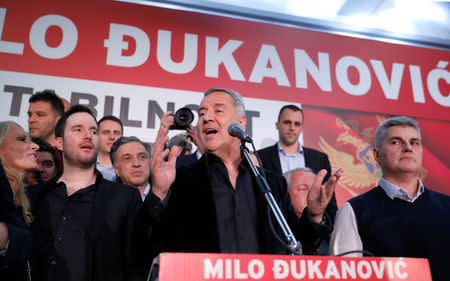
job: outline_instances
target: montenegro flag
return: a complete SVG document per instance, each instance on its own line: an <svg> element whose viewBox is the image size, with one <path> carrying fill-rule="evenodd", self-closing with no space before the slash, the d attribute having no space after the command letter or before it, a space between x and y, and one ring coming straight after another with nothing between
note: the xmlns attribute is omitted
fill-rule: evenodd
<svg viewBox="0 0 450 281"><path fill-rule="evenodd" d="M344 175L340 180L335 192L339 207L353 197L369 190L376 186L382 174L381 169L373 157L373 149L376 129L380 123L391 116L373 113L305 106L303 107L304 115L304 132L303 137L304 145L326 153L330 161L333 173L339 168L344 168ZM420 176L427 188L450 195L450 175L449 171L450 155L446 140L450 139L450 132L444 129L449 125L444 122L417 119L422 132L423 152L423 166Z"/></svg>

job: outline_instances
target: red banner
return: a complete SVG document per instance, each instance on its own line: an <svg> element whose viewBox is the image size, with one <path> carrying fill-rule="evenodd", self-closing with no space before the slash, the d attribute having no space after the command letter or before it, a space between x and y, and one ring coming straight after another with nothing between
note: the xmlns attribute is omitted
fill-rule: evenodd
<svg viewBox="0 0 450 281"><path fill-rule="evenodd" d="M427 259L407 258L345 258L310 256L251 255L225 254L198 254L164 253L160 255L159 281L171 281L175 280L182 281L221 280L259 280L263 281L282 280L346 280L380 280L431 281L431 275Z"/></svg>
<svg viewBox="0 0 450 281"><path fill-rule="evenodd" d="M431 119L450 120L449 71L450 51L395 44L245 20L108 0L59 1L5 0L0 5L0 70L12 71L82 79L195 91L202 91L208 88L220 86L236 90L247 97L294 102L305 104L388 114L400 114Z"/></svg>

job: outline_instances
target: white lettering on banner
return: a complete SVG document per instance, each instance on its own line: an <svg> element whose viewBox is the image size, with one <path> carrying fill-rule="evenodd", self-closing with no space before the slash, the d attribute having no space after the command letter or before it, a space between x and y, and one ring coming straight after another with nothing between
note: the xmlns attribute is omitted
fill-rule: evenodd
<svg viewBox="0 0 450 281"><path fill-rule="evenodd" d="M191 72L197 64L198 42L198 35L186 33L184 43L184 56L182 61L177 63L171 59L171 31L163 30L158 30L157 51L157 59L160 66L165 70L172 73L179 74L185 74Z"/></svg>
<svg viewBox="0 0 450 281"><path fill-rule="evenodd" d="M246 279L248 278L248 274L246 273L242 273L240 267L240 261L239 259L235 259L234 262L234 279Z"/></svg>
<svg viewBox="0 0 450 281"><path fill-rule="evenodd" d="M328 261L326 271L324 278L327 279L328 279L332 276L337 279L340 279L340 275L335 263L333 260L329 260L331 261Z"/></svg>
<svg viewBox="0 0 450 281"><path fill-rule="evenodd" d="M308 276L310 279L315 278L314 275L318 276L316 277L320 279L324 278L323 277L323 275L321 272L319 268L319 265L323 262L320 260L315 260L317 261L309 260L307 261L308 267Z"/></svg>
<svg viewBox="0 0 450 281"><path fill-rule="evenodd" d="M371 277L372 273L372 269L369 262L364 260L357 263L357 270L359 277L363 278L364 279L368 279Z"/></svg>
<svg viewBox="0 0 450 281"><path fill-rule="evenodd" d="M394 268L396 276L400 278L401 279L406 279L408 277L408 273L405 271L401 272L400 269L401 266L404 270L406 267L406 263L404 261L400 260L401 261L396 262L394 266Z"/></svg>
<svg viewBox="0 0 450 281"><path fill-rule="evenodd" d="M379 265L378 267L378 263L375 261L371 261L371 264L378 279L381 279L383 275L385 265L385 261L380 261Z"/></svg>
<svg viewBox="0 0 450 281"><path fill-rule="evenodd" d="M330 69L329 54L321 52L318 52L318 66L316 66L312 60L306 52L306 51L298 49L294 49L295 67L296 87L301 88L308 89L307 71L308 72L323 92L324 91L331 92L331 78Z"/></svg>
<svg viewBox="0 0 450 281"><path fill-rule="evenodd" d="M5 21L6 13L6 9L4 8L0 8L0 52L13 54L17 54L21 55L23 54L24 44L22 43L12 42L1 40Z"/></svg>
<svg viewBox="0 0 450 281"><path fill-rule="evenodd" d="M275 46L262 44L261 48L249 79L249 82L261 83L264 77L268 77L275 78L279 86L290 86L287 76ZM271 68L267 67L270 62Z"/></svg>
<svg viewBox="0 0 450 281"><path fill-rule="evenodd" d="M288 277L289 275L289 266L287 261L283 260L276 260L276 258L273 262L273 266L272 269L274 274L274 278L277 279L284 279Z"/></svg>
<svg viewBox="0 0 450 281"><path fill-rule="evenodd" d="M184 33L184 46L172 46L172 30L160 29L157 34L156 60L161 69L169 73L178 74L189 74L201 63L197 60L204 57L205 70L204 77L211 78L221 78L228 75L232 81L245 81L248 74L248 82L261 84L265 78L274 78L278 86L294 87L288 77L295 77L295 88L307 89L312 87L307 84L313 82L324 92L333 92L332 85L336 84L346 93L353 96L364 96L371 88L373 80L378 80L380 87L380 99L392 101L398 100L404 79L404 68L408 66L411 83L412 93L403 93L401 99L407 99L407 95L412 95L413 103L422 104L432 101L446 109L450 106L450 94L444 90L450 82L449 62L445 58L438 60L436 69L420 71L422 66L400 62L390 62L393 68L388 75L386 61L367 58L363 59L350 55L337 58L336 64L330 62L331 53L317 52L317 60L313 60L314 54L301 49L293 48L293 57L291 50L280 57L276 46L262 43L250 73L243 73L240 66L248 62L248 58L258 51L244 45L244 41L220 38L204 35L205 43L204 49L197 45L202 41L199 34ZM49 59L64 59L74 52L78 43L78 29L72 20L62 15L51 14L42 16L32 23L29 32L29 45L37 55ZM125 67L138 67L146 63L150 56L150 38L141 28L124 24L110 23L108 38L104 39L104 47L107 48L106 65ZM23 55L25 43L1 40L7 27L6 13L8 9L0 8L0 53ZM62 31L62 38L57 47L48 46L46 36L53 25ZM130 46L125 37L131 38L135 43L136 48L132 54L123 54L123 50L129 50ZM183 52L183 59L177 62L172 59L171 52ZM349 75L349 70L356 70L360 80L356 83ZM14 69L18 73L26 69ZM425 88L431 98L425 96ZM290 60L294 60L293 68ZM330 69L336 72L332 75ZM94 50L96 54L101 52ZM12 30L17 32L17 28ZM87 75L91 75L88 70Z"/></svg>
<svg viewBox="0 0 450 281"><path fill-rule="evenodd" d="M376 60L370 60L372 66L375 72L375 74L378 80L386 98L389 99L396 100L398 99L401 82L404 68L404 64L394 63L392 67L390 82L388 77L382 61Z"/></svg>
<svg viewBox="0 0 450 281"><path fill-rule="evenodd" d="M104 45L107 49L106 65L110 65L126 67L136 67L142 65L148 59L150 51L150 41L145 32L138 28L132 26L110 23L109 38L104 40ZM135 51L132 55L126 56L122 55L122 50L127 50L129 46L128 42L124 41L124 36L129 36L133 38L136 46Z"/></svg>
<svg viewBox="0 0 450 281"><path fill-rule="evenodd" d="M231 259L226 259L225 262L225 278L227 279L231 279L232 277L232 266Z"/></svg>
<svg viewBox="0 0 450 281"><path fill-rule="evenodd" d="M30 44L33 50L40 56L50 59L61 59L70 55L76 47L78 40L78 33L75 24L69 19L63 16L57 15L47 15L41 17L34 22L31 28L29 36ZM47 45L45 38L48 28L52 26L58 26L62 31L62 39L58 47L51 47Z"/></svg>
<svg viewBox="0 0 450 281"><path fill-rule="evenodd" d="M263 262L257 259L252 259L249 263L248 268L248 272L249 276L253 279L260 279L264 276L265 270Z"/></svg>
<svg viewBox="0 0 450 281"><path fill-rule="evenodd" d="M278 280L287 279L303 279L307 276L308 279L356 279L378 279L383 280L387 278L392 279L396 278L405 279L408 277L408 272L405 270L407 266L405 262L400 259L393 264L392 261L372 261L360 260L356 262L353 260L341 260L340 263L333 260L324 261L322 260L294 260L290 260L290 264L287 260L274 259L272 268L273 274L273 278ZM323 261L326 265L321 266Z"/></svg>
<svg viewBox="0 0 450 281"><path fill-rule="evenodd" d="M425 101L423 85L420 67L415 65L410 65L409 67L411 83L413 93L414 101L417 103L425 103Z"/></svg>
<svg viewBox="0 0 450 281"><path fill-rule="evenodd" d="M206 36L205 61L205 76L208 77L219 78L219 66L223 64L229 75L231 80L246 81L234 57L233 56L233 52L243 44L243 41L231 40L227 41L219 50L219 38Z"/></svg>
<svg viewBox="0 0 450 281"><path fill-rule="evenodd" d="M222 259L218 259L214 265L210 259L205 259L204 262L204 279L222 279L223 277L223 261Z"/></svg>
<svg viewBox="0 0 450 281"><path fill-rule="evenodd" d="M306 264L305 260L300 260L299 263L299 270L296 269L296 264L297 264L295 260L291 260L291 272L292 276L296 279L303 279L306 275Z"/></svg>
<svg viewBox="0 0 450 281"><path fill-rule="evenodd" d="M394 278L394 274L392 266L392 263L388 261L387 263L388 275L389 278Z"/></svg>
<svg viewBox="0 0 450 281"><path fill-rule="evenodd" d="M437 69L431 70L427 77L427 83L428 89L432 98L439 104L446 107L450 107L450 93L441 93L439 87L438 83L440 79L444 79L448 85L450 82L450 72L444 69L448 66L448 61L439 61L437 65Z"/></svg>
<svg viewBox="0 0 450 281"><path fill-rule="evenodd" d="M342 260L341 263L342 278L345 279L347 278L347 273L351 278L355 279L356 277L356 270L355 261L349 261L349 265L346 260Z"/></svg>
<svg viewBox="0 0 450 281"><path fill-rule="evenodd" d="M366 64L359 58L352 56L345 56L338 60L336 67L336 76L339 86L346 92L352 95L359 96L366 94L370 88L371 84L371 78L370 71ZM354 67L358 70L359 74L359 84L353 85L349 80L348 73L349 67Z"/></svg>
<svg viewBox="0 0 450 281"><path fill-rule="evenodd" d="M241 259L217 259L214 264L210 259L204 259L203 268L203 279L249 279L249 277L252 279L259 279L263 277L264 273L264 266L263 262L257 259L253 259L248 263L247 268L247 273L241 270Z"/></svg>

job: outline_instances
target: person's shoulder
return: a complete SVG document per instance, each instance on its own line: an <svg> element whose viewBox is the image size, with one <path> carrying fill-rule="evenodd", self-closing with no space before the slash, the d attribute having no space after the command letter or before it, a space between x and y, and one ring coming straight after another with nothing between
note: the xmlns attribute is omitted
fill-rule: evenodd
<svg viewBox="0 0 450 281"><path fill-rule="evenodd" d="M326 153L320 151L315 149L303 146L301 147L303 147L303 151L306 153L308 153L322 156L323 157L328 157Z"/></svg>
<svg viewBox="0 0 450 281"><path fill-rule="evenodd" d="M425 191L429 194L430 198L431 198L434 200L443 201L441 202L449 203L448 206L450 209L450 196L446 194L435 191L425 187Z"/></svg>
<svg viewBox="0 0 450 281"><path fill-rule="evenodd" d="M380 186L377 186L366 192L356 196L352 198L348 201L351 204L349 205L354 205L358 204L367 200L371 200L374 197L379 197L379 195L382 195L384 191L383 190Z"/></svg>
<svg viewBox="0 0 450 281"><path fill-rule="evenodd" d="M111 181L104 178L103 177L100 181L100 187L103 188L107 188L109 192L111 192L121 194L135 194L137 191L138 190L134 187L129 186L125 184Z"/></svg>
<svg viewBox="0 0 450 281"><path fill-rule="evenodd" d="M192 175L197 173L203 171L205 166L206 166L206 160L204 156L201 157L201 158L196 161L193 162L188 165L181 166L176 168L177 177L178 175L187 176Z"/></svg>
<svg viewBox="0 0 450 281"><path fill-rule="evenodd" d="M273 144L275 145L271 145L258 150L257 151L258 154L262 153L266 153L275 150L273 149L277 150L277 143Z"/></svg>
<svg viewBox="0 0 450 281"><path fill-rule="evenodd" d="M56 178L53 178L48 181L40 183L34 185L30 185L26 187L26 191L29 199L32 203L38 200L43 196L44 196L49 189L57 184L57 182L58 178L54 177Z"/></svg>
<svg viewBox="0 0 450 281"><path fill-rule="evenodd" d="M275 172L270 170L264 169L264 172L266 176L266 179L269 184L271 188L276 188L281 187L285 184L282 183L286 183L286 187L287 185L286 180L284 176L276 173Z"/></svg>

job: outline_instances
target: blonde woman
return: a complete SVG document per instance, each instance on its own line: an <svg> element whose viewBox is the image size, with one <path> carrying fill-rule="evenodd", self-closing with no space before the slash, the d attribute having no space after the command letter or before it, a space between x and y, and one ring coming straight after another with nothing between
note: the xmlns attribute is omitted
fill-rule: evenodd
<svg viewBox="0 0 450 281"><path fill-rule="evenodd" d="M31 242L32 238L31 233L28 228L32 220L29 201L25 193L25 186L23 182L26 171L37 168L36 150L38 149L38 145L30 141L27 135L21 126L11 121L0 122L0 233L0 280L30 280L30 272L28 260L31 256Z"/></svg>

